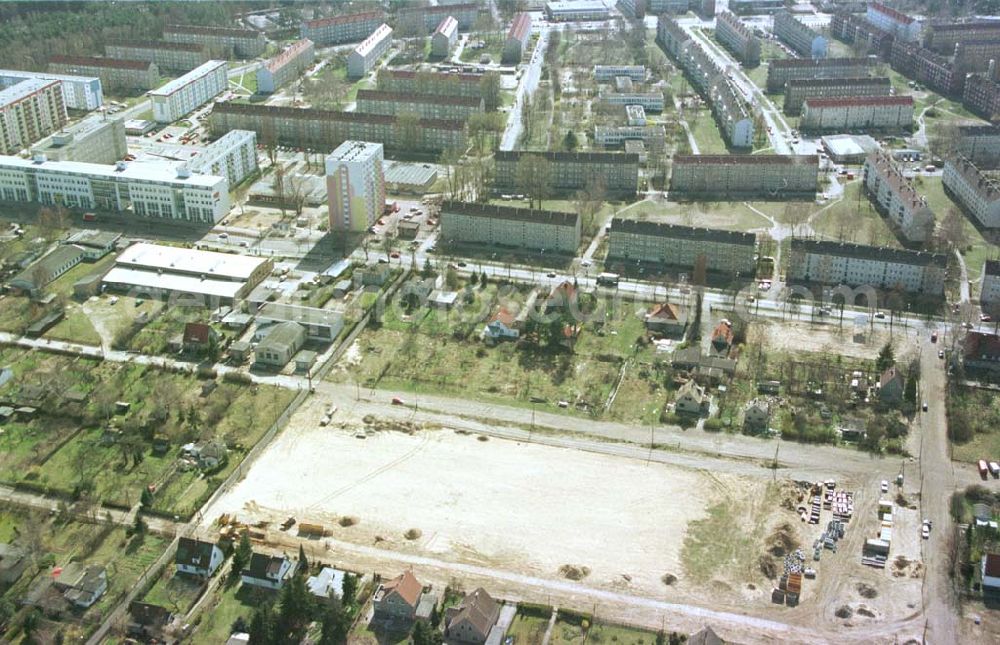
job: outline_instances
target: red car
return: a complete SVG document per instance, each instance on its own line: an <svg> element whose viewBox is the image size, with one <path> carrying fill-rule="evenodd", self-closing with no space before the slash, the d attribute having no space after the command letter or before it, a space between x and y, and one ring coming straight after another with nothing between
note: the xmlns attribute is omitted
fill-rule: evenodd
<svg viewBox="0 0 1000 645"><path fill-rule="evenodd" d="M393 397L391 401L393 405L404 405L404 402L402 398L398 397Z"/></svg>

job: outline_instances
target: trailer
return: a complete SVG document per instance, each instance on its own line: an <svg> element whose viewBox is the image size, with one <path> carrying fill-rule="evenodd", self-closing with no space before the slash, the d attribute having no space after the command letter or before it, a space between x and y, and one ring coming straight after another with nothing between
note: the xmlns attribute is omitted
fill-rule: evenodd
<svg viewBox="0 0 1000 645"><path fill-rule="evenodd" d="M980 476L983 480L987 479L989 471L988 465L986 461L982 459L980 459L977 464Z"/></svg>
<svg viewBox="0 0 1000 645"><path fill-rule="evenodd" d="M1000 478L1000 464L995 461L990 461L988 464L988 468L994 479Z"/></svg>

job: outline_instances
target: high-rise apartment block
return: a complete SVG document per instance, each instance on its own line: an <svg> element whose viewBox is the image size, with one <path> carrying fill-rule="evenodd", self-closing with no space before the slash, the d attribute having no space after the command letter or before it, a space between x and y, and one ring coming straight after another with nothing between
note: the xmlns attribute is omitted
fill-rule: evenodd
<svg viewBox="0 0 1000 645"><path fill-rule="evenodd" d="M68 120L61 81L36 78L31 78L0 91L0 151L7 153L16 152L33 144L44 137L61 128Z"/></svg>
<svg viewBox="0 0 1000 645"><path fill-rule="evenodd" d="M330 230L361 232L372 226L381 215L385 204L385 184L383 170L383 144L349 140L344 142L326 157L325 161L330 223Z"/></svg>
<svg viewBox="0 0 1000 645"><path fill-rule="evenodd" d="M170 123L177 120L208 102L228 87L227 62L219 60L212 60L178 78L149 93L152 103L154 120L160 123Z"/></svg>
<svg viewBox="0 0 1000 645"><path fill-rule="evenodd" d="M105 164L112 164L124 158L128 151L124 124L124 120L94 115L56 132L31 147L32 155L41 154L51 161L72 161Z"/></svg>
<svg viewBox="0 0 1000 645"><path fill-rule="evenodd" d="M61 82L65 105L67 109L86 111L95 110L103 104L103 93L101 81L98 77L66 75L42 72L35 72L8 70L0 70L0 89L5 89L26 80L36 78L47 80L56 80Z"/></svg>
<svg viewBox="0 0 1000 645"><path fill-rule="evenodd" d="M1000 85L985 74L970 74L965 80L965 86L963 91L962 102L965 108L989 121L996 123L1000 120Z"/></svg>

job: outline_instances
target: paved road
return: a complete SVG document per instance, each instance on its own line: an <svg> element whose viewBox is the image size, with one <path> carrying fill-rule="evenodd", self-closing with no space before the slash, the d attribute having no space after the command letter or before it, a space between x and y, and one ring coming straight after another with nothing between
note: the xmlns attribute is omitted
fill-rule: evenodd
<svg viewBox="0 0 1000 645"><path fill-rule="evenodd" d="M509 112L508 121L499 146L501 150L514 150L522 131L521 116L521 110L525 96L533 94L537 87L540 78L542 65L549 38L550 30L549 26L541 25L538 29L539 37L531 59L528 64L523 67L522 77L516 94L515 101Z"/></svg>

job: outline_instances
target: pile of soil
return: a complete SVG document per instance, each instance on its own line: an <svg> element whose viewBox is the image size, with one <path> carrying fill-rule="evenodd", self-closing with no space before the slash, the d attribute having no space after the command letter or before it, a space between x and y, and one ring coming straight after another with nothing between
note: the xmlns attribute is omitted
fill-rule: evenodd
<svg viewBox="0 0 1000 645"><path fill-rule="evenodd" d="M578 581L588 576L591 571L589 567L565 564L560 567L559 571L560 575L571 580Z"/></svg>
<svg viewBox="0 0 1000 645"><path fill-rule="evenodd" d="M408 540L414 540L420 538L422 535L422 530L415 528L411 528L404 533L404 537Z"/></svg>
<svg viewBox="0 0 1000 645"><path fill-rule="evenodd" d="M799 543L792 526L787 523L783 523L774 530L767 540L767 549L770 554L775 557L780 558L792 552L799 547Z"/></svg>
<svg viewBox="0 0 1000 645"><path fill-rule="evenodd" d="M351 516L343 516L339 518L338 523L340 526L346 528L358 524L360 520L358 518Z"/></svg>
<svg viewBox="0 0 1000 645"><path fill-rule="evenodd" d="M848 605L844 605L836 610L835 614L838 618L847 619L851 618L853 615L853 611Z"/></svg>
<svg viewBox="0 0 1000 645"><path fill-rule="evenodd" d="M676 583L678 577L669 573L665 573L661 578L661 580L665 585L670 586Z"/></svg>
<svg viewBox="0 0 1000 645"><path fill-rule="evenodd" d="M859 583L855 586L857 591L863 598L870 599L877 597L878 593L876 589L865 583Z"/></svg>

